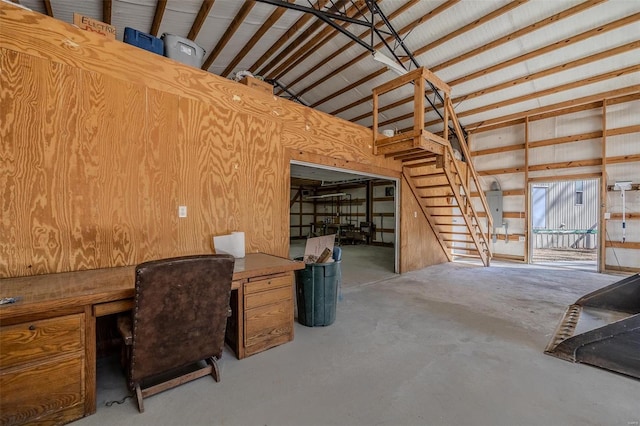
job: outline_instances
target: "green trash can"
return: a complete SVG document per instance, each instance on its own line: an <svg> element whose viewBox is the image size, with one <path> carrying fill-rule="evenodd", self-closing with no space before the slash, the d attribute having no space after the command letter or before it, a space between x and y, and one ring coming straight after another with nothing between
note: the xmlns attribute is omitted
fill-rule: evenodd
<svg viewBox="0 0 640 426"><path fill-rule="evenodd" d="M335 261L328 263L321 263L307 264L304 270L295 270L296 282L296 297L298 312L298 320L300 324L310 327L323 326L331 325L335 321L338 290L338 285L340 262Z"/></svg>

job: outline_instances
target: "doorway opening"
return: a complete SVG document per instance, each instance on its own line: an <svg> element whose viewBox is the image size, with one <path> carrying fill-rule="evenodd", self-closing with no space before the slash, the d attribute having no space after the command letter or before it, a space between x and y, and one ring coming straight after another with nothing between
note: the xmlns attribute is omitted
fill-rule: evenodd
<svg viewBox="0 0 640 426"><path fill-rule="evenodd" d="M586 180L577 180L538 182L530 184L531 226L530 225L531 263L593 271L598 270L598 247L600 179L588 179Z"/></svg>
<svg viewBox="0 0 640 426"><path fill-rule="evenodd" d="M317 236L336 234L335 244L342 247L342 273L344 287L376 281L394 276L399 269L399 214L398 180L383 176L292 160L290 168L290 258L303 256L307 238Z"/></svg>

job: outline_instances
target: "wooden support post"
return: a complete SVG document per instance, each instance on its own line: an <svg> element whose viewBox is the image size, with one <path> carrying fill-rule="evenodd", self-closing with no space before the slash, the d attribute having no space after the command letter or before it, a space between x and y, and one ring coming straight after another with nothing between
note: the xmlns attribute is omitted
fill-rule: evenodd
<svg viewBox="0 0 640 426"><path fill-rule="evenodd" d="M424 128L424 115L425 117L424 108L425 86L425 81L421 74L414 82L414 131L421 132Z"/></svg>
<svg viewBox="0 0 640 426"><path fill-rule="evenodd" d="M602 129L601 152L602 159L601 166L600 191L599 222L598 232L599 236L598 259L598 272L604 272L606 268L606 228L607 224L604 215L607 210L607 184L606 179L607 175L606 171L607 161L606 141L607 131L606 117L607 113L607 99L603 99L602 104L602 119L601 123Z"/></svg>
<svg viewBox="0 0 640 426"><path fill-rule="evenodd" d="M444 114L443 120L444 122L443 137L448 143L449 139L449 111L448 107L449 103L449 95L445 93L444 98Z"/></svg>
<svg viewBox="0 0 640 426"><path fill-rule="evenodd" d="M373 132L373 151L374 155L377 155L377 148L378 126L378 108L379 102L377 90L373 90L373 122L372 126Z"/></svg>
<svg viewBox="0 0 640 426"><path fill-rule="evenodd" d="M524 255L525 262L531 263L531 260L529 256L529 233L531 216L530 212L529 187L529 179L528 181L529 169L529 116L525 116L525 151L524 160L525 164L524 181L524 191L525 213L524 234L525 238Z"/></svg>

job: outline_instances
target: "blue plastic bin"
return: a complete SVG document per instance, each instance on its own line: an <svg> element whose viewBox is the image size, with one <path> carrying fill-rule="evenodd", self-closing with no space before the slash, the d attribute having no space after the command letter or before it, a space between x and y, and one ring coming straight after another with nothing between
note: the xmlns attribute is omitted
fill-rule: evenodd
<svg viewBox="0 0 640 426"><path fill-rule="evenodd" d="M126 43L163 56L164 50L164 44L163 40L152 35L144 33L135 29L129 27L125 27L123 41Z"/></svg>

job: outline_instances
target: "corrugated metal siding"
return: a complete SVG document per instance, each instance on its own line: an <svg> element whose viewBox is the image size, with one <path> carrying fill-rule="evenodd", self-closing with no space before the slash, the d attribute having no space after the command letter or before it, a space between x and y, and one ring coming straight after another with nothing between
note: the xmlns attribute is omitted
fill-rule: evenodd
<svg viewBox="0 0 640 426"><path fill-rule="evenodd" d="M598 180L586 180L584 181L567 181L550 183L547 188L547 229L586 230L598 222ZM583 182L583 203L580 205L576 204L576 193L575 188L577 182Z"/></svg>
<svg viewBox="0 0 640 426"><path fill-rule="evenodd" d="M545 187L547 192L546 197L546 227L534 233L534 248L567 248L573 245L578 241L577 248L596 248L597 238L595 234L584 236L584 232L596 225L593 229L597 230L599 202L599 182L596 178L591 180L554 182L546 184L533 185L536 187ZM582 182L582 204L577 204L576 185Z"/></svg>

